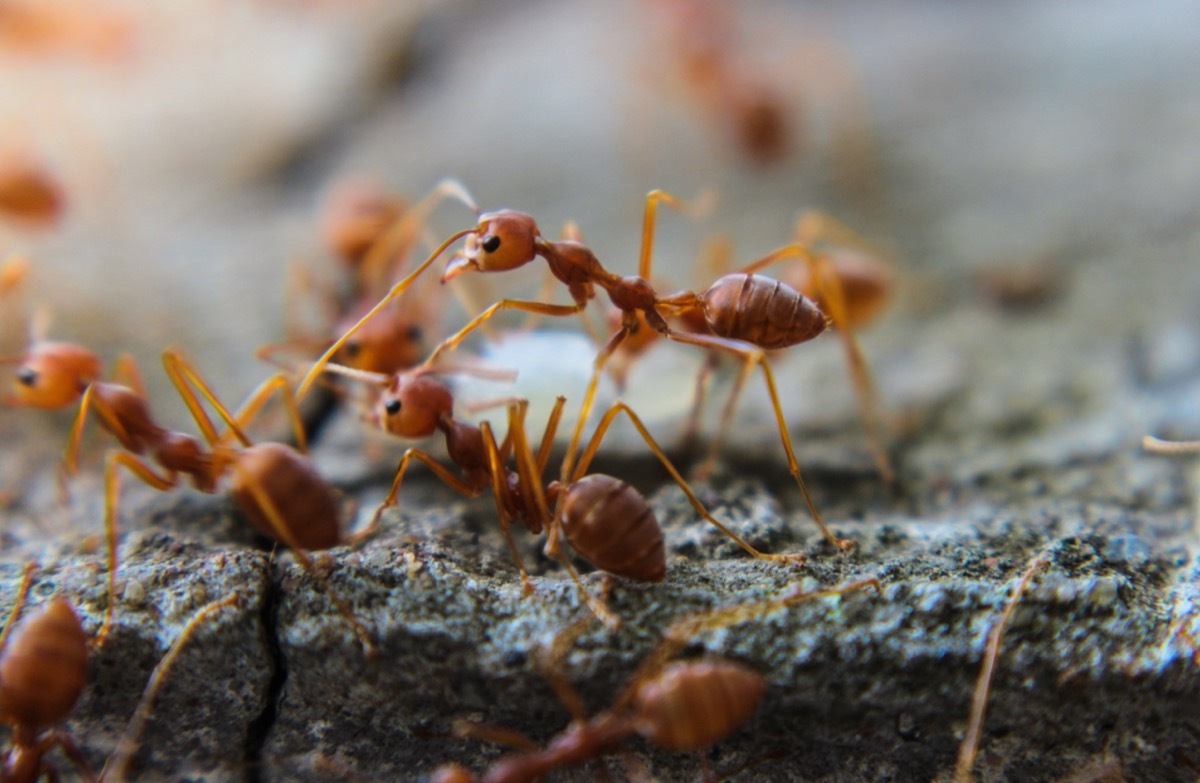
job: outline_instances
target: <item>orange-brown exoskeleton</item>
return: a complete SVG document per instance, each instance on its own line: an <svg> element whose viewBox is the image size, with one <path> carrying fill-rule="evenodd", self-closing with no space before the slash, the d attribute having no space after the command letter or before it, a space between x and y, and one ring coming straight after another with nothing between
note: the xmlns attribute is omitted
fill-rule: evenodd
<svg viewBox="0 0 1200 783"><path fill-rule="evenodd" d="M80 749L65 731L53 728L70 716L87 682L89 662L89 640L70 602L63 598L53 598L12 628L28 594L34 565L27 566L17 599L0 636L0 722L13 729L8 748L3 750L0 778L1 783L33 783L42 778L58 781L58 773L46 757L54 749L60 747L86 780L97 780ZM134 716L99 780L105 779L111 767L119 780L125 780L125 767L136 746L135 740L148 715L152 701L185 642L193 636L202 620L221 609L239 603L240 595L233 593L202 608L190 619L153 671Z"/></svg>
<svg viewBox="0 0 1200 783"><path fill-rule="evenodd" d="M594 401L599 379L608 359L643 322L669 340L735 356L743 362L742 379L756 367L761 368L789 468L817 525L831 543L843 550L853 545L834 536L823 524L800 475L770 365L765 361L767 352L809 341L824 331L831 320L838 324L838 310L826 315L812 300L779 281L753 274L753 270L789 258L798 258L813 267L816 284L830 302L843 298L836 277L825 272L816 255L807 245L793 241L747 266L743 271L722 277L701 294L688 291L661 297L649 283L654 227L659 202L681 206L677 198L656 189L646 199L638 276L620 276L610 273L587 247L576 241L550 241L542 238L533 217L510 209L482 214L476 227L451 235L429 258L395 286L356 326L345 332L315 364L297 390L302 395L334 353L356 333L362 323L402 294L442 251L459 238L467 237L461 256L447 266L443 281L468 271L499 272L518 268L542 256L554 276L566 286L574 304L564 305L504 299L489 307L434 349L424 363L427 367L501 310L514 309L544 315L563 316L581 313L600 286L621 314L621 324L599 351L563 466L563 476L570 474L571 462ZM673 328L666 319L690 313L702 313L707 333L686 332ZM881 445L874 451L882 458L885 478L891 472ZM852 331L842 327L843 339L853 341Z"/></svg>
<svg viewBox="0 0 1200 783"><path fill-rule="evenodd" d="M369 656L374 654L374 644L347 604L329 587L305 550L325 550L346 541L341 531L339 503L335 491L304 455L305 437L287 379L279 374L262 383L235 414L230 413L204 382L197 370L177 351L168 350L163 353L163 365L206 440L161 427L153 419L141 390L116 384L94 382L85 393L73 426L64 462L67 474L75 473L82 431L89 412L95 412L101 423L118 441L122 449L109 452L105 470L105 523L109 562L109 604L97 643L104 641L111 626L115 586L117 505L120 468L161 492L174 488L185 475L197 490L213 494L223 478L228 479L231 501L260 533L292 550L303 567L323 584L329 596L360 638ZM278 443L252 443L243 430L274 392L281 392L300 450ZM230 430L220 435L201 404L201 398L213 407ZM232 436L241 446L229 443Z"/></svg>
<svg viewBox="0 0 1200 783"><path fill-rule="evenodd" d="M69 716L83 691L88 675L88 638L70 603L61 598L51 600L20 622L9 636L10 626L17 616L29 585L31 569L27 569L20 596L9 617L0 646L0 722L13 728L9 748L4 751L0 779L6 783L32 783L44 775L56 780L56 774L44 757L56 747L60 747L85 776L94 779L81 751L64 731L52 729Z"/></svg>
<svg viewBox="0 0 1200 783"><path fill-rule="evenodd" d="M680 619L669 627L662 640L644 659L608 710L590 719L584 715L578 697L568 683L554 670L581 629L577 623L556 637L549 654L551 682L572 715L572 723L543 747L514 731L481 725L460 724L459 733L518 745L518 751L495 762L483 776L476 776L457 764L440 768L431 779L440 783L530 783L557 769L576 765L614 752L629 737L639 734L654 746L670 751L703 751L730 735L748 721L756 711L766 687L765 679L751 668L737 662L714 657L682 661L672 659L699 634L768 615L799 602L838 595L869 586L878 589L878 580L866 579L827 590L793 592L778 598L720 608Z"/></svg>
<svg viewBox="0 0 1200 783"><path fill-rule="evenodd" d="M106 62L118 61L131 54L135 35L131 17L115 9L107 9L96 3L83 4L58 0L0 0L0 49L32 55L76 55Z"/></svg>
<svg viewBox="0 0 1200 783"><path fill-rule="evenodd" d="M66 207L62 188L54 176L43 166L37 164L27 156L8 153L0 157L0 215L4 218L32 228L46 228L57 223Z"/></svg>
<svg viewBox="0 0 1200 783"><path fill-rule="evenodd" d="M491 486L504 535L527 591L533 589L508 528L514 522L522 523L531 534L547 532L546 554L561 562L586 597L578 575L560 544L560 536L582 557L603 571L637 581L660 582L665 576L664 544L657 520L643 497L629 485L612 476L586 473L613 419L624 412L683 491L697 512L755 557L785 561L803 560L803 555L773 555L760 552L712 516L684 481L634 412L619 402L605 414L576 466L560 480L544 486L542 476L566 398L558 397L535 456L525 427L526 400L515 400L508 405L508 433L499 445L488 422L477 426L454 419L452 393L427 372L412 372L389 377L368 375L330 364L325 369L380 384L378 423L387 432L405 438L426 438L439 431L445 438L448 455L460 472L456 475L423 450L410 447L400 459L389 493L377 509L364 535L376 527L384 509L397 503L403 477L413 459L423 463L450 488L474 498ZM602 604L588 597L592 609L611 627L619 622ZM516 470L506 467L510 452L516 459Z"/></svg>
<svg viewBox="0 0 1200 783"><path fill-rule="evenodd" d="M50 410L61 409L75 404L91 383L99 379L102 374L101 360L94 352L78 344L47 340L45 336L49 322L49 312L40 308L34 315L27 347L21 356L0 357L0 364L16 365L11 390L4 395L4 404ZM120 364L117 371L123 371Z"/></svg>

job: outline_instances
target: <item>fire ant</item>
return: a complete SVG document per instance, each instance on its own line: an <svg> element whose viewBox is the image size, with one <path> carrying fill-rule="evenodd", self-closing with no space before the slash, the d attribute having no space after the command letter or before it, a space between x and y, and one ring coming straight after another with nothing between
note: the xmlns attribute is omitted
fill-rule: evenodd
<svg viewBox="0 0 1200 783"><path fill-rule="evenodd" d="M599 285L621 312L621 325L598 352L579 416L570 440L562 475L567 476L595 397L599 378L609 357L639 328L640 318L668 340L732 354L743 361L741 377L746 378L756 365L761 368L789 468L817 525L832 544L845 551L854 545L837 537L825 527L802 479L766 353L813 339L825 330L831 320L848 341L854 337L845 324L843 307L832 306L828 315L811 299L785 284L752 272L786 258L798 258L812 267L815 284L829 302L845 302L837 276L827 273L813 250L798 242L789 243L736 272L722 277L701 294L688 291L660 297L649 284L655 219L659 202L680 208L680 200L656 189L646 196L638 276L618 276L605 269L590 249L578 242L544 240L531 216L512 210L483 213L474 227L451 234L433 254L397 284L361 321L342 335L311 368L296 393L302 397L326 363L355 334L362 324L400 295L452 242L467 237L461 256L448 263L442 278L444 282L468 271L499 272L518 268L542 256L556 279L565 284L574 302L571 306L502 298L436 347L423 364L430 367L442 352L453 349L473 331L504 308L552 316L571 316L583 311ZM670 326L666 318L702 312L708 333L682 332ZM881 445L875 453L887 457ZM892 474L885 461L885 478Z"/></svg>
<svg viewBox="0 0 1200 783"><path fill-rule="evenodd" d="M26 155L9 152L0 157L0 215L31 228L46 228L57 223L65 208L65 199L61 186L49 172ZM3 17L2 3L0 3L0 18Z"/></svg>
<svg viewBox="0 0 1200 783"><path fill-rule="evenodd" d="M795 591L781 597L715 609L678 619L643 660L608 710L590 719L585 716L578 695L555 669L583 627L577 622L556 637L548 654L552 685L573 716L571 724L540 749L533 741L511 730L471 724L461 725L458 733L518 745L518 752L500 759L481 777L458 765L445 765L432 776L433 783L522 783L537 780L554 769L575 765L611 753L632 735L640 735L653 745L668 751L702 751L725 738L749 720L757 708L767 685L764 677L745 665L716 657L687 661L671 660L699 634L756 619L804 601L840 595L869 586L879 590L878 579L868 578L835 588L806 592Z"/></svg>
<svg viewBox="0 0 1200 783"><path fill-rule="evenodd" d="M409 448L400 459L390 490L362 535L375 530L385 509L396 504L403 478L412 459L424 463L451 489L474 498L491 486L504 537L516 563L526 592L533 589L508 527L516 520L534 534L547 532L546 554L562 564L596 613L611 628L619 623L606 607L589 597L559 541L560 533L579 555L603 571L638 581L657 582L664 578L666 565L661 531L652 511L638 492L617 478L586 472L613 420L624 412L701 516L729 536L751 555L764 559L796 562L804 556L763 554L712 516L698 499L637 416L626 404L618 402L605 413L573 471L564 471L562 479L543 486L543 474L566 399L558 396L535 456L528 440L525 422L528 401L519 398L508 405L508 432L499 446L488 421L476 426L453 418L453 394L426 369L390 376L367 374L329 363L324 369L380 385L378 423L387 433L406 438L426 438L440 431L445 438L448 455L461 472L460 478L421 449ZM516 459L516 471L505 467L510 451Z"/></svg>
<svg viewBox="0 0 1200 783"><path fill-rule="evenodd" d="M9 747L3 751L0 778L5 783L33 783L44 776L50 780L58 780L57 771L45 757L58 746L86 779L96 780L80 748L64 730L50 728L68 718L86 686L89 656L89 640L69 600L55 597L12 628L28 596L35 564L26 567L16 600L0 635L0 721L14 728ZM204 619L221 609L240 604L240 594L233 593L200 609L188 622L153 671L134 716L99 779L104 780L110 766L121 781L125 779L126 768L153 701L175 659Z"/></svg>
<svg viewBox="0 0 1200 783"><path fill-rule="evenodd" d="M369 658L376 654L373 641L344 600L331 589L305 550L325 550L347 541L340 530L338 502L334 491L304 455L305 439L297 408L286 377L277 374L260 385L235 414L230 414L190 363L178 351L168 349L162 356L164 368L202 433L208 446L193 436L165 429L154 422L141 388L96 381L87 387L71 430L63 465L68 475L76 473L80 441L88 412L94 411L103 425L118 441L122 449L108 452L105 470L105 526L109 559L108 582L109 602L97 643L102 643L111 628L115 592L117 503L121 467L155 490L168 491L187 475L197 491L215 493L221 478L228 478L231 500L257 531L292 550L304 569L318 580L363 644ZM253 444L243 430L274 392L281 392L300 450L278 443ZM201 404L200 397L212 405L229 429L220 435ZM146 454L163 469L158 473L142 454ZM229 443L230 434L240 443L240 449Z"/></svg>

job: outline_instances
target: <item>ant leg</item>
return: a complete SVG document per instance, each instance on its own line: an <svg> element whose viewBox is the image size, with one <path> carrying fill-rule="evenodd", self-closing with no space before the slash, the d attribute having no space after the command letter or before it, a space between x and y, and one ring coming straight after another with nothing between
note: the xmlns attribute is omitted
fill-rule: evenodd
<svg viewBox="0 0 1200 783"><path fill-rule="evenodd" d="M855 248L876 256L886 255L880 248L861 237L858 233L827 213L811 209L802 214L796 221L794 235L797 242L808 245L826 242L836 245Z"/></svg>
<svg viewBox="0 0 1200 783"><path fill-rule="evenodd" d="M646 428L643 422L625 402L617 401L605 414L600 421L571 478L571 483L583 477L603 438L611 424L619 413L625 414L672 478L679 486L697 513L708 522L723 532L751 555L760 559L793 562L801 562L807 559L802 553L780 554L769 554L761 552L743 539L714 517L697 497Z"/></svg>
<svg viewBox="0 0 1200 783"><path fill-rule="evenodd" d="M417 459L423 463L450 488L469 497L477 497L480 490L456 476L427 453L415 448L409 448L402 456L398 464L390 490L382 503L376 508L371 520L365 528L347 537L347 542L356 543L369 537L377 530L384 510L397 504L399 490L410 460Z"/></svg>
<svg viewBox="0 0 1200 783"><path fill-rule="evenodd" d="M112 377L114 383L122 384L133 390L137 396L146 399L145 385L142 374L131 354L121 352L116 361Z"/></svg>
<svg viewBox="0 0 1200 783"><path fill-rule="evenodd" d="M517 470L523 493L533 501L547 534L547 542L544 550L545 554L559 562L567 572L587 605L606 627L615 632L620 626L620 619L609 609L605 600L591 595L584 586L577 570L559 545L559 514L565 493L561 492L553 514L549 509L533 452L526 438L524 418L528 402L522 402L509 408L509 428L512 433Z"/></svg>
<svg viewBox="0 0 1200 783"><path fill-rule="evenodd" d="M1008 602L998 620L989 633L989 639L973 697L968 726L960 746L953 779L955 783L970 783L972 769L980 741L989 690L1005 629L1028 584L1039 570L1048 563L1048 556L1042 553L1032 559L1016 585Z"/></svg>
<svg viewBox="0 0 1200 783"><path fill-rule="evenodd" d="M704 214L710 209L715 199L711 192L704 192L691 204L659 189L655 189L647 193L644 209L642 234L639 260L638 275L645 280L649 280L652 266L652 254L658 203L663 202L681 212L692 212L698 214Z"/></svg>
<svg viewBox="0 0 1200 783"><path fill-rule="evenodd" d="M43 752L47 752L55 746L59 747L63 753L71 762L84 780L94 783L98 780L91 768L82 750L66 732L61 730L55 730L42 742ZM53 772L52 767L47 770Z"/></svg>
<svg viewBox="0 0 1200 783"><path fill-rule="evenodd" d="M550 304L532 301L502 299L489 307L470 321L459 331L436 346L422 366L430 367L443 352L454 349L473 331L503 309L513 309L550 316L569 316L582 312L587 304L560 305Z"/></svg>
<svg viewBox="0 0 1200 783"><path fill-rule="evenodd" d="M560 700L571 716L573 722L582 723L587 717L582 700L576 690L562 673L562 663L570 649L591 624L594 618L591 614L585 614L554 636L548 649L543 649L538 661L539 666ZM612 584L612 577L607 577L601 589L601 600L606 600Z"/></svg>
<svg viewBox="0 0 1200 783"><path fill-rule="evenodd" d="M105 478L105 529L108 566L106 581L108 598L102 626L94 641L94 646L98 649L104 644L111 629L116 599L116 573L118 566L117 537L117 502L119 491L119 468L123 467L144 483L159 491L168 491L177 484L177 477L172 471L160 476L142 459L128 452L111 451L106 459Z"/></svg>
<svg viewBox="0 0 1200 783"><path fill-rule="evenodd" d="M699 438L699 423L707 396L708 384L717 365L717 355L712 351L706 352L705 361L696 377L693 404L681 436L682 448L686 451L692 451L693 446ZM711 474L715 466L716 454L716 448L711 448L708 456L700 466L693 470L693 475L705 478Z"/></svg>
<svg viewBox="0 0 1200 783"><path fill-rule="evenodd" d="M559 395L549 416L546 425L536 458L536 467L538 476L542 475L548 461L557 429L560 422L566 400L565 396Z"/></svg>
<svg viewBox="0 0 1200 783"><path fill-rule="evenodd" d="M655 674L695 638L703 632L721 629L765 616L798 603L834 596L869 587L878 591L882 588L877 578L865 578L836 587L806 592L792 591L782 596L723 607L683 616L669 626L658 643L646 656L612 708L614 712L628 705L634 698L641 682Z"/></svg>
<svg viewBox="0 0 1200 783"><path fill-rule="evenodd" d="M507 473L504 468L507 457L507 450L512 445L513 435L511 425L504 441L504 451L497 447L493 431L488 422L483 422L479 425L487 458L494 499L502 532L514 561L518 567L524 596L532 594L534 589L515 543L512 538L510 530L512 518L508 510L510 497L506 479Z"/></svg>
<svg viewBox="0 0 1200 783"><path fill-rule="evenodd" d="M367 322L403 293L451 244L461 238L477 231L476 226L452 234L423 262L404 278L395 284L377 304L336 340L327 349L314 363L303 379L296 393L297 399L302 399L314 381L321 373L323 368L354 334Z"/></svg>
<svg viewBox="0 0 1200 783"><path fill-rule="evenodd" d="M287 377L282 374L277 374L260 384L251 394L234 415L234 419L243 430L258 414L269 397L278 390L282 398L287 416L291 424L298 451L307 454L307 442L303 423L296 400ZM227 439L231 431L221 434L222 443Z"/></svg>
<svg viewBox="0 0 1200 783"><path fill-rule="evenodd" d="M199 396L211 404L244 447L253 445L238 423L210 389L194 365L175 349L166 349L161 356L166 373L180 395L196 423L211 446L225 441L225 437L219 436L210 418L200 403ZM195 385L198 391L193 391L190 385Z"/></svg>
<svg viewBox="0 0 1200 783"><path fill-rule="evenodd" d="M1169 441L1150 436L1145 436L1142 441L1143 448L1148 452L1153 454L1171 456L1191 455L1200 454L1200 441Z"/></svg>
<svg viewBox="0 0 1200 783"><path fill-rule="evenodd" d="M230 606L241 607L241 594L234 592L201 608L186 624L152 672L135 712L100 774L102 779L106 777L108 770L112 769L117 780L126 780L129 763L138 747L136 741L150 715L153 702L166 676L186 644L196 632L201 622L210 615Z"/></svg>
<svg viewBox="0 0 1200 783"><path fill-rule="evenodd" d="M479 210L466 188L455 179L444 179L410 207L379 236L366 252L359 267L358 276L366 285L366 290L377 290L385 285L388 277L398 274L403 270L410 251L417 238L418 229L427 222L435 209L448 198L459 201L478 216Z"/></svg>
<svg viewBox="0 0 1200 783"><path fill-rule="evenodd" d="M454 723L452 733L456 738L471 738L502 745L508 746L520 751L532 752L539 750L539 746L531 739L522 733L508 728L459 720Z"/></svg>
<svg viewBox="0 0 1200 783"><path fill-rule="evenodd" d="M25 565L21 581L18 588L18 593L0 634L0 651L5 648L8 636L27 599L32 582L33 571L37 568L37 564L31 561Z"/></svg>
<svg viewBox="0 0 1200 783"><path fill-rule="evenodd" d="M297 544L288 527L286 522L268 494L255 477L246 475L245 479L247 487L273 532L273 538L281 542L291 550L301 565L322 587L339 612L352 628L362 644L366 658L373 661L379 654L376 645L344 599L329 585L325 576L318 570L311 557Z"/></svg>
<svg viewBox="0 0 1200 783"><path fill-rule="evenodd" d="M594 402L599 380L605 364L630 332L630 326L623 321L622 325L610 338L598 353L594 361L592 375L587 386L583 401L566 453L559 479L565 484L572 473L576 449L582 437L582 432ZM556 516L562 508L558 507L555 512ZM565 496L560 495L560 504Z"/></svg>
<svg viewBox="0 0 1200 783"><path fill-rule="evenodd" d="M726 351L742 358L744 362L743 372L748 374L750 367L756 364L761 368L776 420L777 427L788 463L789 469L801 492L810 514L827 539L840 550L846 551L854 547L853 541L837 538L824 524L803 481L791 443L773 375L763 350L742 342L708 335L699 335L677 332L672 330L665 334L669 339L706 348Z"/></svg>
<svg viewBox="0 0 1200 783"><path fill-rule="evenodd" d="M862 352L849 322L844 288L837 276L832 271L829 263L806 255L803 259L809 267L819 298L829 309L829 316L842 343L848 369L855 389L860 419L866 432L873 459L885 483L891 485L895 478L891 463L883 444L878 409L878 395Z"/></svg>

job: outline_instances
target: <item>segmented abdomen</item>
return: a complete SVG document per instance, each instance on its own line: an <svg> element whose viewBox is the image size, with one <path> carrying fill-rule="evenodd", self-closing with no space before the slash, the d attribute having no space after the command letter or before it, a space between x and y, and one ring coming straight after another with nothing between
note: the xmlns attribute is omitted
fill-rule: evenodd
<svg viewBox="0 0 1200 783"><path fill-rule="evenodd" d="M665 577L665 557L662 535L656 518L644 499L635 489L613 477L594 473L568 486L563 513L563 532L574 550L602 571L641 581L658 582Z"/></svg>
<svg viewBox="0 0 1200 783"><path fill-rule="evenodd" d="M814 302L786 284L769 277L737 273L721 277L701 295L708 326L717 336L749 342L768 350L778 349L802 343L821 334L826 328L827 318Z"/></svg>
<svg viewBox="0 0 1200 783"><path fill-rule="evenodd" d="M668 665L656 676L641 684L636 695L638 731L654 744L668 750L700 750L718 742L743 724L755 711L765 688L765 682L759 674L739 664L723 660L676 662Z"/></svg>

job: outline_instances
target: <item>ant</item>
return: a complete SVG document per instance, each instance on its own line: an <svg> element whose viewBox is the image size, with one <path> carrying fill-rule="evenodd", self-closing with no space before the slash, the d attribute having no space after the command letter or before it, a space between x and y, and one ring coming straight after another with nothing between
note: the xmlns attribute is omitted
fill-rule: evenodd
<svg viewBox="0 0 1200 783"><path fill-rule="evenodd" d="M32 228L47 228L57 223L65 208L65 199L61 185L47 170L25 155L10 152L0 158L0 215ZM3 17L2 2L0 2L0 18Z"/></svg>
<svg viewBox="0 0 1200 783"><path fill-rule="evenodd" d="M50 728L69 717L86 686L89 661L89 640L73 607L66 598L54 598L12 628L28 596L35 564L28 563L13 607L0 634L0 721L14 728L9 747L3 751L0 778L4 783L33 783L44 776L49 780L58 780L57 771L45 758L56 747L60 747L84 778L97 781L77 743L64 731ZM233 593L200 609L188 622L153 671L134 716L99 779L103 781L110 765L124 781L128 761L136 746L135 739L148 717L150 706L175 659L205 618L223 608L240 605L241 595Z"/></svg>
<svg viewBox="0 0 1200 783"><path fill-rule="evenodd" d="M116 62L130 55L135 41L135 30L132 17L113 9L105 9L96 5L50 0L0 0L0 48L32 55L75 54L102 61Z"/></svg>
<svg viewBox="0 0 1200 783"><path fill-rule="evenodd" d="M481 777L458 765L445 765L433 774L433 783L522 783L537 780L554 769L575 765L611 753L632 735L640 735L653 745L668 751L703 751L731 734L749 720L759 705L767 684L763 676L741 663L714 657L686 661L672 660L699 634L756 619L801 602L839 595L870 586L879 591L879 580L868 578L829 589L806 592L794 591L780 597L719 608L687 616L674 622L643 660L608 710L590 719L585 716L578 696L556 668L583 627L578 621L555 638L548 656L551 684L572 715L572 723L541 749L531 740L511 730L471 724L460 725L459 734L518 744L519 752L500 759Z"/></svg>
<svg viewBox="0 0 1200 783"><path fill-rule="evenodd" d="M623 412L689 499L696 512L757 558L794 562L804 558L798 554L777 555L760 552L712 516L670 462L637 415L625 403L615 403L602 418L573 471L564 471L562 479L543 486L542 477L566 399L560 395L551 413L535 457L524 425L528 402L520 398L508 404L508 431L499 446L488 421L476 426L453 418L453 397L448 388L428 375L436 370L423 369L393 376L373 375L327 363L324 369L380 385L377 420L382 429L401 438L425 438L439 432L444 436L449 457L462 473L460 478L421 449L409 448L401 457L389 491L362 535L367 535L377 527L384 509L396 505L405 472L413 459L424 463L451 489L474 498L490 486L500 518L501 529L518 568L526 594L533 588L509 529L512 522L521 522L531 534L547 532L546 554L562 564L597 615L612 628L620 623L601 602L592 601L559 543L560 533L578 554L603 571L638 581L659 582L666 576L664 546L658 522L642 495L627 484L607 474L587 474L587 470L613 420ZM510 451L518 464L515 471L506 467Z"/></svg>
<svg viewBox="0 0 1200 783"><path fill-rule="evenodd" d="M830 543L845 552L854 544L838 538L824 525L802 480L766 352L809 341L823 332L832 320L847 341L854 338L842 319L845 311L835 306L828 315L810 299L780 281L754 274L756 270L786 258L798 257L813 268L814 283L830 302L845 302L837 276L826 273L816 254L802 243L791 242L738 271L720 278L701 294L688 291L660 297L648 283L656 213L659 202L682 209L682 201L663 191L655 189L646 196L638 276L619 276L607 271L587 246L570 240L552 241L543 239L532 216L511 209L481 214L476 226L452 234L419 266L392 287L387 295L318 359L300 385L296 395L302 397L323 367L366 321L400 295L452 242L467 237L461 256L448 263L442 278L444 282L468 271L499 272L518 268L542 256L555 278L567 286L574 305L503 299L493 304L436 347L423 364L430 367L442 352L453 349L473 331L504 308L551 316L569 316L583 312L599 285L622 314L620 326L598 352L579 416L570 440L562 476L566 477L594 401L599 378L608 359L643 321L668 340L732 354L743 361L741 377L746 378L756 365L761 368L789 468L812 517ZM707 333L680 331L671 327L666 318L699 312L703 314ZM881 445L875 453L887 457ZM892 475L885 461L885 477Z"/></svg>
<svg viewBox="0 0 1200 783"><path fill-rule="evenodd" d="M111 627L115 593L117 504L121 467L155 490L169 491L186 475L200 492L215 493L221 478L228 478L232 501L257 531L292 550L304 569L320 582L339 611L359 637L369 658L376 656L375 644L343 599L332 590L305 550L325 550L348 540L340 530L338 501L335 492L303 454L307 446L297 407L286 378L279 373L261 384L234 415L214 395L199 373L179 351L169 349L162 354L164 368L203 435L207 445L191 435L166 429L155 423L141 388L101 382L91 383L84 392L65 453L64 470L69 477L77 472L79 446L88 411L94 411L104 427L118 440L121 448L108 453L105 470L105 526L109 560L108 581L109 602L97 644L103 643ZM300 450L280 443L252 443L243 430L276 390L281 394ZM212 405L229 429L220 435L200 402L200 397ZM142 454L146 454L163 470L158 473ZM228 443L230 434L240 443L240 449Z"/></svg>

